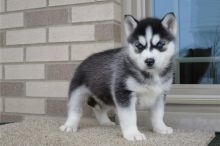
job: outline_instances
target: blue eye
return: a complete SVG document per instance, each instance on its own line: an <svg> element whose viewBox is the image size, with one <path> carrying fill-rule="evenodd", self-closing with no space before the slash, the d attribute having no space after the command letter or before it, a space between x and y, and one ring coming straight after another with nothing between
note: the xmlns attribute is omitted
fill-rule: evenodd
<svg viewBox="0 0 220 146"><path fill-rule="evenodd" d="M165 43L164 41L161 41L157 43L156 48L162 49L164 47Z"/></svg>
<svg viewBox="0 0 220 146"><path fill-rule="evenodd" d="M141 43L138 42L135 42L134 46L135 44L135 46L138 50L138 52L140 52L144 50L145 49L145 45L144 47Z"/></svg>

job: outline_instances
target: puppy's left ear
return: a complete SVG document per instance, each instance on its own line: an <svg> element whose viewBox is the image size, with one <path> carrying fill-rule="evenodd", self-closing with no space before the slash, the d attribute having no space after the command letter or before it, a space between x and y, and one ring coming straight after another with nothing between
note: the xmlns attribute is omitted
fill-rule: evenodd
<svg viewBox="0 0 220 146"><path fill-rule="evenodd" d="M162 18L161 22L164 27L171 33L175 36L177 32L177 23L175 15L173 12L171 12L167 14Z"/></svg>

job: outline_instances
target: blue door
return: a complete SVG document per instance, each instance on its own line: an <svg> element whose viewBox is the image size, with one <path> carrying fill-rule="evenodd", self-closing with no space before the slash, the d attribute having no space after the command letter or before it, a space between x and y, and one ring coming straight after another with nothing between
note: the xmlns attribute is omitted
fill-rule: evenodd
<svg viewBox="0 0 220 146"><path fill-rule="evenodd" d="M175 83L188 84L220 84L220 62L220 23L220 0L153 0L153 15L160 18L168 12L174 12L178 20L178 25L179 31L177 45L177 68L175 78Z"/></svg>

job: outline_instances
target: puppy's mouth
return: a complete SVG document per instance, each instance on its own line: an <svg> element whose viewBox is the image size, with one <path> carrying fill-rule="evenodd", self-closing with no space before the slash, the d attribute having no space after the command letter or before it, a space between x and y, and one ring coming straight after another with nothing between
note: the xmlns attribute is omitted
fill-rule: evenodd
<svg viewBox="0 0 220 146"><path fill-rule="evenodd" d="M155 65L150 66L146 65L146 70L154 70L156 68Z"/></svg>
<svg viewBox="0 0 220 146"><path fill-rule="evenodd" d="M155 72L155 67L146 67L146 71L149 72Z"/></svg>
<svg viewBox="0 0 220 146"><path fill-rule="evenodd" d="M148 67L146 68L151 70L156 68L152 66L153 67Z"/></svg>

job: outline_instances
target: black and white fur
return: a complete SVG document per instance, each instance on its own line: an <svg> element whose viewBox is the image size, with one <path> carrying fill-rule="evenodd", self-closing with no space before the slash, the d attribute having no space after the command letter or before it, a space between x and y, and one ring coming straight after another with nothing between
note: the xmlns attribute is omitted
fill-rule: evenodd
<svg viewBox="0 0 220 146"><path fill-rule="evenodd" d="M83 104L86 102L93 107L94 112L97 119L100 124L109 125L114 125L114 123L109 120L107 113L109 110L114 108L118 115L123 137L128 140L142 140L146 139L145 135L140 132L137 127L137 119L136 108L150 108L153 131L164 134L169 134L173 132L172 128L167 126L163 121L164 113L165 96L172 83L173 73L173 60L175 52L175 37L177 30L176 18L173 13L169 13L161 19L153 18L147 18L139 21L129 15L125 15L125 27L127 38L127 47L109 50L92 55L82 62L76 71L70 85L69 92L68 117L64 125L60 126L60 130L68 132L73 132L77 131L79 123L83 110Z"/></svg>

